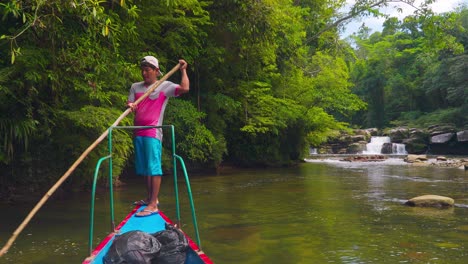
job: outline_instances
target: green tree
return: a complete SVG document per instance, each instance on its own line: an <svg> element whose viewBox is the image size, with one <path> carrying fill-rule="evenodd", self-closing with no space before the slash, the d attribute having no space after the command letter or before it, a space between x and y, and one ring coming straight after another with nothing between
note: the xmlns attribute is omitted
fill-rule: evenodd
<svg viewBox="0 0 468 264"><path fill-rule="evenodd" d="M385 34L375 33L370 36L363 35L355 37L358 45L358 55L361 60L356 66L352 75L355 85L353 89L369 104L367 121L359 123L369 126L384 127L399 119L405 119L413 115L408 113L421 113L435 111L439 109L458 108L464 104L462 99L466 92L465 79L466 67L463 66L464 56L462 56L464 43L460 41L463 34L464 28L460 14L456 12L446 13L447 14L424 16L409 16L399 23L393 18L386 21L384 29ZM457 125L463 125L462 118L453 117Z"/></svg>

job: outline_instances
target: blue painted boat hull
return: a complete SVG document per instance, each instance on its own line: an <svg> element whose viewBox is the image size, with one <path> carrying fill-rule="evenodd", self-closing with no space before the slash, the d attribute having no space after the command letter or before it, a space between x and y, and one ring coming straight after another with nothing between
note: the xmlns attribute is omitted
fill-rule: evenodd
<svg viewBox="0 0 468 264"><path fill-rule="evenodd" d="M161 211L157 214L145 217L136 217L135 214L145 208L147 206L136 206L116 228L115 232L108 235L93 251L90 256L83 261L83 264L102 264L104 257L108 251L114 240L116 235L125 233L131 231L137 230L149 233L155 233L159 231L165 230L165 224L168 223L174 226L174 223ZM209 264L213 263L208 256L203 253L192 239L186 235L189 242L189 248L187 252L186 264Z"/></svg>

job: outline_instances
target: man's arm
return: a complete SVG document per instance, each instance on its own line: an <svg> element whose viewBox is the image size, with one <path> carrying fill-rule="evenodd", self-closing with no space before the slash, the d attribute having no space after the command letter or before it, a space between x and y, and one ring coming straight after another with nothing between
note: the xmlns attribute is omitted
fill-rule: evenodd
<svg viewBox="0 0 468 264"><path fill-rule="evenodd" d="M188 76L186 71L187 67L187 63L186 61L181 59L179 62L181 64L180 69L181 73L180 92L180 94L188 93L190 84Z"/></svg>

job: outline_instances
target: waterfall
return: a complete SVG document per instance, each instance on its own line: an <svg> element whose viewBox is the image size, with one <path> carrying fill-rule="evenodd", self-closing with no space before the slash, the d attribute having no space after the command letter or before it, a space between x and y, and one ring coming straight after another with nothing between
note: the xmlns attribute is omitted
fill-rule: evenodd
<svg viewBox="0 0 468 264"><path fill-rule="evenodd" d="M309 155L314 155L318 154L317 149L317 148L310 147L309 150Z"/></svg>
<svg viewBox="0 0 468 264"><path fill-rule="evenodd" d="M371 139L370 143L366 144L366 150L362 152L364 153L362 154L381 154L381 151L384 143L389 143L391 142L389 137L376 137L372 136Z"/></svg>
<svg viewBox="0 0 468 264"><path fill-rule="evenodd" d="M375 137L373 136L368 144L366 144L366 150L362 152L364 153L362 154L381 154L382 152L382 148L384 144L388 143L392 144L392 154L404 155L407 154L404 144L391 143L390 137L384 136L379 137Z"/></svg>
<svg viewBox="0 0 468 264"><path fill-rule="evenodd" d="M395 143L393 143L393 154L405 155L408 154L405 148L405 144Z"/></svg>

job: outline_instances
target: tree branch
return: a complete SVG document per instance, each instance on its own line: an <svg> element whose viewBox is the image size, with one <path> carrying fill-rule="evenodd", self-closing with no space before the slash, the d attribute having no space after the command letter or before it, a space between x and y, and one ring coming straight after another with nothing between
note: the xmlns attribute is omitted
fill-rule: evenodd
<svg viewBox="0 0 468 264"><path fill-rule="evenodd" d="M372 8L382 5L386 5L389 3L403 3L408 5L416 9L417 10L422 10L413 4L414 1L408 0L380 0L368 6L359 7L359 5L355 11L356 4L347 15L330 24L326 25L323 29L319 31L315 34L307 39L306 38L305 44L307 44L311 41L319 37L320 35L329 30L336 27L342 23L357 16L366 11Z"/></svg>

